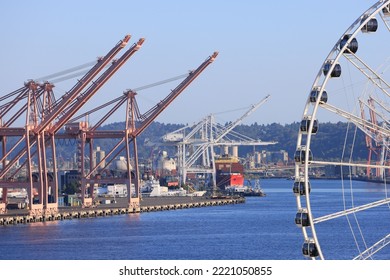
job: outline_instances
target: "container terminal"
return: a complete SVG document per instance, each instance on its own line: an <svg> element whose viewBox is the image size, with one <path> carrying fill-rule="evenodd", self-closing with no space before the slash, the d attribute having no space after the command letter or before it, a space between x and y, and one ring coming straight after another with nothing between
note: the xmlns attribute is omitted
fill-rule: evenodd
<svg viewBox="0 0 390 280"><path fill-rule="evenodd" d="M131 35L126 35L107 54L88 64L81 65L87 69L84 76L76 81L72 88L61 95L55 91L55 83L75 76L71 73L79 71L81 67L76 67L41 78L28 80L18 89L0 98L0 224L9 224L88 217L210 206L246 202L242 196L243 182L243 171L239 170L241 182L235 182L231 167L227 170L228 165L234 167L232 163L220 165L216 164L217 159L210 157L214 152L214 146L234 146L233 150L237 153L236 145L271 145L277 142L265 142L248 138L232 137L233 128L268 100L269 95L253 105L239 118L225 127L218 126L211 115L193 127L190 132L181 130L165 136L165 145L174 145L183 157L178 157L178 181L176 176L161 176L163 186L159 186L149 193L144 193L145 182L141 176L138 154L137 139L146 129L218 56L218 51L214 52L196 68L183 75L146 86L150 87L182 79L175 88L170 90L167 96L142 114L137 102L137 89L127 89L116 98L111 95L100 100L110 100L86 112L84 105L97 94L103 85L143 46L145 39L141 38L124 51L131 39ZM64 160L59 152L62 143L70 143L74 150L74 166L65 170L59 167ZM101 128L109 123L111 116L119 113L123 114L123 127L108 130ZM196 173L207 174L209 185L200 187L192 184L191 179ZM215 195L220 190L226 190L230 187L241 190L237 196L235 193ZM103 197L99 191L110 188L116 188L116 197L106 193ZM115 141L114 145L101 150L98 144L108 140ZM70 185L75 188L71 195L64 195L64 189ZM202 139L191 139L208 133L214 134ZM221 181L222 169L230 175ZM62 178L65 174L71 181L64 183ZM195 151L187 158L185 157L191 149ZM206 191L214 195L205 195ZM193 143L201 143L198 147Z"/></svg>
<svg viewBox="0 0 390 280"><path fill-rule="evenodd" d="M87 71L73 86L61 96L55 92L55 85L46 79L54 77L27 80L21 88L0 97L0 165L0 188L2 192L0 203L0 214L9 215L8 191L26 190L27 194L25 204L28 217L36 217L44 219L63 215L59 202L59 178L57 146L60 141L73 141L77 151L78 192L84 209L95 208L94 187L106 184L125 184L127 189L123 212L141 212L140 177L138 162L137 137L217 58L218 52L214 52L196 68L184 76L182 80L166 97L143 114L137 104L135 90L126 90L116 99L111 95L100 100L111 100L85 113L85 105L101 88L134 54L140 50L146 39L142 38L127 48L132 35L127 35L103 56L99 57ZM93 160L92 151L95 150L94 139L117 139L117 144L98 162ZM109 120L121 108L124 112L124 127L118 130L100 130L101 126ZM108 166L119 156L124 157L126 164L125 171L119 174L110 172ZM94 123L90 123L86 118L98 111L99 119ZM61 71L58 75L67 77L68 73ZM133 185L135 190L133 196L131 190ZM105 114L99 110L105 107ZM119 55L126 48L128 49Z"/></svg>

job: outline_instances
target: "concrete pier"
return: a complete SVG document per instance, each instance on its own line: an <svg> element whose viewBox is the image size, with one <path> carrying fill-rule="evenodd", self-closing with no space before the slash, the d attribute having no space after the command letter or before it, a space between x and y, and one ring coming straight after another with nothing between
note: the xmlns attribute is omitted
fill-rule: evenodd
<svg viewBox="0 0 390 280"><path fill-rule="evenodd" d="M156 211L162 211L182 209L201 207L220 206L230 204L245 203L245 198L241 197L218 198L198 197L186 197L174 196L172 197L152 197L142 198L141 203L139 208L129 208L125 206L125 199L116 199L114 203L105 205L101 204L90 208L76 207L59 207L58 212L53 214L30 215L28 210L21 209L15 210L8 210L7 213L0 214L0 225L10 225L55 221L70 219L74 219L109 216Z"/></svg>

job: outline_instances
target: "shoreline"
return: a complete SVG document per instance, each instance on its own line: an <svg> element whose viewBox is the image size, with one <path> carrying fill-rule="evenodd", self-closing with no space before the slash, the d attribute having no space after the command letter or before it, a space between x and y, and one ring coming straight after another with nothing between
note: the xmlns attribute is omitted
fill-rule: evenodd
<svg viewBox="0 0 390 280"><path fill-rule="evenodd" d="M37 215L33 216L29 214L28 210L8 210L8 213L2 214L0 216L0 225L10 225L34 223L38 222L57 221L78 218L89 218L98 217L140 213L183 209L226 205L231 204L245 203L245 198L241 197L221 198L195 197L162 197L142 198L139 208L131 208L125 207L121 201L115 204L103 205L99 205L95 207L88 208L78 207L59 207L57 213L45 215Z"/></svg>

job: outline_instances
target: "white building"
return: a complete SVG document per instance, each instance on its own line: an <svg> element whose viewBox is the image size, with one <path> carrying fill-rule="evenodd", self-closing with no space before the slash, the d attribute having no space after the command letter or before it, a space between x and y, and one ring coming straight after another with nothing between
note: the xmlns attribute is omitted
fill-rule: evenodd
<svg viewBox="0 0 390 280"><path fill-rule="evenodd" d="M116 184L112 185L108 185L104 187L98 187L96 190L96 192L97 196L101 196L120 197L127 197L127 188L126 184ZM135 193L135 188L133 183L131 187L131 192L134 193Z"/></svg>

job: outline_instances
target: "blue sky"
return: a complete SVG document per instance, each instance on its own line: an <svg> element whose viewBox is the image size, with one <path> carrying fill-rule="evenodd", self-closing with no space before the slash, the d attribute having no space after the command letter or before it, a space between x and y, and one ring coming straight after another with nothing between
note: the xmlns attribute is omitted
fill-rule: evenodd
<svg viewBox="0 0 390 280"><path fill-rule="evenodd" d="M1 69L2 95L21 87L26 80L40 77L92 61L97 57L105 54L127 34L132 34L131 45L143 36L146 40L144 45L92 99L86 108L91 108L121 95L124 90L138 87L183 74L196 67L215 51L219 51L219 56L156 120L165 123L194 123L210 113L223 113L216 115L220 122L233 121L245 112L248 107L270 94L271 98L243 123L267 124L275 122L284 124L299 121L311 86L325 58L338 39L353 22L359 16L375 2L366 0L288 1L244 1L219 0L177 1L173 0L157 1L148 0L144 1L17 1L11 1L2 1L0 5ZM137 97L141 107L149 108L169 93L180 81L171 84L139 92ZM74 80L56 84L56 93L60 96L74 84ZM118 113L112 121L123 121L123 114Z"/></svg>

